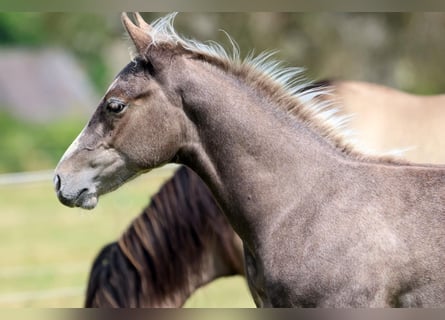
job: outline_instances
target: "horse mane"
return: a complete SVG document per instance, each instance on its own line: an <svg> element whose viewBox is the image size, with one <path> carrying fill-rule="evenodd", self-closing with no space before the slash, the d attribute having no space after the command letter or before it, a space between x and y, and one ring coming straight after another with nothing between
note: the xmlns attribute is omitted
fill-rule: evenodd
<svg viewBox="0 0 445 320"><path fill-rule="evenodd" d="M158 193L153 196L150 203L139 216L135 218L117 242L112 243L104 247L94 262L91 270L85 306L90 307L99 306L122 307L144 307L181 305L190 294L191 282L205 272L206 254L213 253L215 243L223 247L224 256L231 268L232 275L243 271L238 269L239 259L232 244L234 232L229 226L207 187L196 174L182 166L170 180L164 184Z"/></svg>
<svg viewBox="0 0 445 320"><path fill-rule="evenodd" d="M374 151L368 149L360 144L353 131L347 128L351 115L342 114L337 107L339 103L335 98L332 87L326 82L314 83L306 79L303 74L305 68L286 67L283 62L271 59L277 51L269 52L264 52L254 57L253 50L243 59L241 59L239 45L226 33L232 47L230 51L226 50L222 45L213 41L209 41L205 43L192 39L186 38L178 34L173 25L177 13L172 13L153 21L150 35L153 40L150 45L170 48L174 45L180 52L185 49L192 58L202 60L220 68L229 73L241 78L248 84L262 92L274 104L287 113L292 115L322 136L336 148L345 153L357 159L368 161L403 163L405 162L393 157L391 153L376 155Z"/></svg>
<svg viewBox="0 0 445 320"><path fill-rule="evenodd" d="M95 259L90 271L84 306L88 308L95 307L110 307L114 308L125 307L138 307L140 304L140 278L128 259L123 254L116 241L103 247Z"/></svg>

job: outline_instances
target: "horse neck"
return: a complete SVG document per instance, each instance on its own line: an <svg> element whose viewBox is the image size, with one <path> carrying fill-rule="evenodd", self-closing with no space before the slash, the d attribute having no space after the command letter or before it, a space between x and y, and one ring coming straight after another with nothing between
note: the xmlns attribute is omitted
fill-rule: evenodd
<svg viewBox="0 0 445 320"><path fill-rule="evenodd" d="M234 234L224 219L206 187L189 169L181 168L169 182L165 184L158 194L154 196L149 207L132 224L119 241L121 249L141 276L141 306L150 307L178 307L183 305L188 297L198 288L219 277L242 272L234 269L232 258L236 255L233 240Z"/></svg>
<svg viewBox="0 0 445 320"><path fill-rule="evenodd" d="M196 171L208 184L234 228L246 244L250 246L260 241L254 238L267 233L267 222L274 212L286 212L317 185L319 179L329 171L330 176L344 159L344 155L331 144L303 123L294 118L268 100L253 88L231 75L213 71L211 66L204 64L199 68L195 66L188 73L187 90L183 91L184 108L195 132L195 139L181 150L178 159Z"/></svg>

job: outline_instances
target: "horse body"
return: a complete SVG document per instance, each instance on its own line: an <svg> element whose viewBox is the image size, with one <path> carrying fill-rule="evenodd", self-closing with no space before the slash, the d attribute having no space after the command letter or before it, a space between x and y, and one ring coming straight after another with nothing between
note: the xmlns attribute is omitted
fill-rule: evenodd
<svg viewBox="0 0 445 320"><path fill-rule="evenodd" d="M215 202L209 190L189 168L181 167L152 199L149 206L135 219L118 240L105 246L95 259L90 274L85 303L85 307L181 307L188 297L198 288L217 278L237 274L244 274L241 242L228 223Z"/></svg>
<svg viewBox="0 0 445 320"><path fill-rule="evenodd" d="M445 95L422 96L410 94L386 87L370 83L355 81L332 81L332 88L340 103L344 112L348 114L354 114L350 124L353 129L357 131L359 139L364 145L378 152L385 152L392 149L409 148L404 152L404 156L411 161L429 163L445 163L445 145L442 137L445 120Z"/></svg>
<svg viewBox="0 0 445 320"><path fill-rule="evenodd" d="M350 170L341 184L337 184L338 190L325 197L313 196L307 199L306 205L301 206L290 214L279 224L269 238L264 241L268 246L258 253L266 265L263 272L271 278L269 284L273 289L267 291L267 279L258 285L261 291L270 292L265 298L272 306L311 306L340 307L435 306L444 304L444 278L442 270L444 255L444 232L442 226L445 218L442 206L444 202L444 176L441 172L438 177L430 173L430 186L418 185L418 177L406 180L406 172L399 172L404 178L394 177L393 170L378 168L366 179L362 169ZM287 260L281 261L290 267L277 267L277 259L287 252ZM413 184L399 188L398 182L403 180ZM420 194L411 188L416 185L421 188ZM388 176L393 180L394 184L388 184ZM289 301L282 298L289 297Z"/></svg>
<svg viewBox="0 0 445 320"><path fill-rule="evenodd" d="M156 35L135 26L124 16L124 23L141 57L128 65L114 81L86 128L62 159L57 168L55 182L59 198L66 205L94 208L100 194L113 190L129 178L168 161L182 162L197 172L210 188L230 222L243 241L245 250L247 279L258 306L329 306L334 307L357 306L445 306L445 280L441 273L443 268L445 237L444 222L445 168L405 164L391 160L366 156L353 150L330 126L319 120L320 111L308 107L307 96L294 96L264 74L249 66L232 64L223 59L188 49L181 43L154 41ZM100 159L105 156L114 155L113 166L96 162L91 166L92 158ZM125 112L115 117L115 99L127 105Z"/></svg>

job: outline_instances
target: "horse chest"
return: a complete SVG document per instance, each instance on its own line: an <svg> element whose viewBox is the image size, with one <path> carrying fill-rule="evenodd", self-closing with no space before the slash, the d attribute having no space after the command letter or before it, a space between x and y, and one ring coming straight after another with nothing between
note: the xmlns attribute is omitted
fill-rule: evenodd
<svg viewBox="0 0 445 320"><path fill-rule="evenodd" d="M315 302L309 301L311 295L306 295L302 292L307 292L308 288L297 289L296 286L290 285L296 282L294 278L304 274L293 265L290 269L282 266L279 261L276 266L265 263L258 254L252 252L245 245L244 249L246 277L253 299L258 307L306 307L316 306ZM301 280L301 283L306 282Z"/></svg>

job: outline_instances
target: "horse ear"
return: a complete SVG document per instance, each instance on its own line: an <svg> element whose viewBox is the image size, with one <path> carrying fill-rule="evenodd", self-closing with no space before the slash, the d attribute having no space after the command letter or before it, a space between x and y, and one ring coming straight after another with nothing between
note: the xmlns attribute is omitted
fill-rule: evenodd
<svg viewBox="0 0 445 320"><path fill-rule="evenodd" d="M121 16L122 22L126 30L133 42L135 46L138 53L144 58L146 51L148 47L152 42L152 38L149 33L151 30L151 26L145 22L139 14L135 14L136 19L139 26L137 26L133 23L125 12Z"/></svg>
<svg viewBox="0 0 445 320"><path fill-rule="evenodd" d="M139 12L135 12L134 15L135 18L138 26L144 30L148 33L152 32L153 29L152 26L147 23L142 17Z"/></svg>

